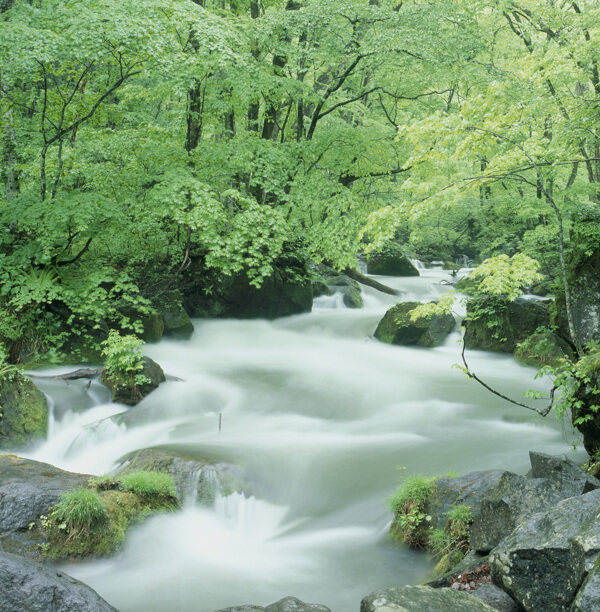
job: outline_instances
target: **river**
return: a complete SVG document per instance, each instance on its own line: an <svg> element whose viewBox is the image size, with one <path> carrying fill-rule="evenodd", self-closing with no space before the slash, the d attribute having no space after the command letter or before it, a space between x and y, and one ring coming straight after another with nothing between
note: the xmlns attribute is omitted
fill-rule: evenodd
<svg viewBox="0 0 600 612"><path fill-rule="evenodd" d="M385 537L391 516L385 502L405 476L417 473L429 475L497 468L527 471L529 448L557 454L569 449L568 437L552 417L543 420L488 393L452 365L459 361L459 332L452 334L444 346L433 349L399 347L382 344L371 337L378 321L396 298L363 287L364 309L344 309L338 296L317 299L312 313L275 320L194 320L195 332L189 341L162 341L144 349L168 373L184 380L167 382L132 409L108 403L108 392L98 383L39 381L54 403L48 440L28 456L76 472L106 474L124 454L137 449L161 445L244 466L253 494L218 498L213 509L188 505L176 513L152 517L130 532L123 550L111 559L65 564L62 569L88 584L121 612L212 612L223 607L250 603L265 605L288 595L329 606L333 612L358 611L360 599L374 589L421 582L432 565L423 555L400 548ZM470 352L470 361L477 373L499 389L519 397L527 388L543 388L543 382L533 380L534 369L518 366L510 355ZM428 301L446 291L444 271L426 269L417 278L377 278L403 291L402 300Z"/></svg>

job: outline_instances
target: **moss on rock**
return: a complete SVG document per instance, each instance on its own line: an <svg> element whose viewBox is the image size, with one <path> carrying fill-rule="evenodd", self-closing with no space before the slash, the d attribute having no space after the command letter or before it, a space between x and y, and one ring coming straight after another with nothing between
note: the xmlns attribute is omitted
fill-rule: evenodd
<svg viewBox="0 0 600 612"><path fill-rule="evenodd" d="M40 517L40 528L47 542L43 545L43 557L50 559L58 559L106 556L115 553L123 543L127 529L154 513L174 510L179 504L174 494L173 480L167 474L160 474L163 480L169 481L166 493L163 487L156 488L154 493L148 489L140 490L109 479L90 479L87 488L70 491L61 497L58 504L50 509L47 515ZM77 506L72 503L65 509L68 498L80 498L84 504L93 495L97 500L97 504L103 511L103 521L85 522L77 519ZM75 517L69 521L68 512ZM156 477L158 473L151 473L150 477Z"/></svg>
<svg viewBox="0 0 600 612"><path fill-rule="evenodd" d="M35 440L46 436L48 421L48 408L45 396L30 380L15 370L3 375L0 379L0 448L24 446Z"/></svg>
<svg viewBox="0 0 600 612"><path fill-rule="evenodd" d="M516 360L520 363L539 368L546 365L555 366L560 365L561 361L566 358L571 359L574 357L573 352L569 344L557 334L549 330L536 331L536 332L517 345L514 355Z"/></svg>
<svg viewBox="0 0 600 612"><path fill-rule="evenodd" d="M389 309L378 325L374 335L380 341L392 344L403 345L417 345L427 347L439 346L443 343L448 335L455 328L455 322L453 316L449 314L440 315L436 314L426 318L421 318L416 321L411 320L410 313L413 309L420 305L418 302L402 302Z"/></svg>
<svg viewBox="0 0 600 612"><path fill-rule="evenodd" d="M401 246L395 242L389 242L379 251L368 256L367 261L368 274L373 274L393 276L419 276L419 272L413 265L405 255Z"/></svg>

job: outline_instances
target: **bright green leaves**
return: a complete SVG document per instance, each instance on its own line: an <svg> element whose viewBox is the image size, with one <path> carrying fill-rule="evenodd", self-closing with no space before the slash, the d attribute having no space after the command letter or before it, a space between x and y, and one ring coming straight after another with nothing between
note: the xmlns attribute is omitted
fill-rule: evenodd
<svg viewBox="0 0 600 612"><path fill-rule="evenodd" d="M478 286L479 291L484 294L505 296L510 300L514 300L521 294L524 287L544 278L539 273L539 263L526 255L518 253L511 257L505 254L487 259L472 272L470 277L474 279L481 279Z"/></svg>

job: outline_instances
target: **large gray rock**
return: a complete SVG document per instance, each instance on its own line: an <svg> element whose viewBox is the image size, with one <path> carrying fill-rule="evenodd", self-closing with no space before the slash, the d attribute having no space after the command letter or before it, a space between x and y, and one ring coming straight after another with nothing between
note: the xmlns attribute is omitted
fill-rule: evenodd
<svg viewBox="0 0 600 612"><path fill-rule="evenodd" d="M532 469L531 475L535 478L548 478L553 480L566 492L570 492L571 496L580 495L591 491L600 488L600 481L584 471L565 455L555 456L539 452L531 451L529 452Z"/></svg>
<svg viewBox="0 0 600 612"><path fill-rule="evenodd" d="M591 570L600 552L600 523L598 519L600 511L600 490L564 500L549 510L531 516L522 522L490 555L491 576L494 582L506 591L528 612L561 612L569 608L587 572Z"/></svg>
<svg viewBox="0 0 600 612"><path fill-rule="evenodd" d="M329 607L318 604L313 604L305 603L294 597L286 597L276 602L265 607L250 605L235 606L220 610L217 612L331 612Z"/></svg>
<svg viewBox="0 0 600 612"><path fill-rule="evenodd" d="M0 609L5 612L118 612L89 587L68 575L20 556L0 552Z"/></svg>
<svg viewBox="0 0 600 612"><path fill-rule="evenodd" d="M451 314L439 315L435 314L426 318L420 318L415 321L411 320L409 312L421 304L417 302L401 302L389 309L379 323L374 334L377 339L386 343L401 345L416 345L430 347L442 345L449 334L455 328L455 320Z"/></svg>
<svg viewBox="0 0 600 612"><path fill-rule="evenodd" d="M464 592L446 588L434 589L424 586L408 586L400 588L392 588L371 593L362 600L360 612L494 612L494 609L482 601Z"/></svg>
<svg viewBox="0 0 600 612"><path fill-rule="evenodd" d="M0 448L14 448L29 444L37 439L44 438L47 432L48 416L48 407L44 394L27 378L19 372L16 371L0 376Z"/></svg>
<svg viewBox="0 0 600 612"><path fill-rule="evenodd" d="M191 454L167 448L149 448L127 454L119 460L119 464L113 474L115 476L141 471L155 471L169 474L173 479L176 489L178 498L181 503L190 502L206 506L212 505L217 494L225 495L235 491L242 491L244 479L242 470L235 465L221 462L216 463L207 458L199 458Z"/></svg>
<svg viewBox="0 0 600 612"><path fill-rule="evenodd" d="M90 476L63 471L51 465L18 457L13 455L0 455L0 549L16 553L36 554L35 545L41 541L37 530L29 530L29 526L58 502L60 496L67 491L87 484Z"/></svg>
<svg viewBox="0 0 600 612"><path fill-rule="evenodd" d="M479 514L481 504L484 499L491 491L495 490L504 472L499 470L490 470L473 472L456 478L444 477L436 480L431 494L427 500L425 508L427 514L432 516L432 526L438 528L445 528L448 513L453 506L468 505L471 509L474 518Z"/></svg>
<svg viewBox="0 0 600 612"><path fill-rule="evenodd" d="M379 252L370 254L367 258L367 270L369 274L385 275L392 276L420 276L418 271L404 254L400 245L394 242L390 242L383 247Z"/></svg>
<svg viewBox="0 0 600 612"><path fill-rule="evenodd" d="M600 568L596 565L590 572L579 590L571 608L571 612L598 612L600 609Z"/></svg>
<svg viewBox="0 0 600 612"><path fill-rule="evenodd" d="M571 496L572 492L569 488L564 488L554 480L546 478L529 478L509 472L504 472L495 489L489 493L488 497L481 502L479 514L475 518L472 525L470 543L472 548L481 552L487 552L499 544L521 521L535 513L542 511L553 506L560 501Z"/></svg>
<svg viewBox="0 0 600 612"><path fill-rule="evenodd" d="M109 377L104 370L101 376L101 381L108 386L111 391L112 397L112 401L134 406L166 380L164 372L158 363L147 357L143 357L143 369L138 373L146 377L147 381L141 384L137 384L132 380L127 384L123 385Z"/></svg>

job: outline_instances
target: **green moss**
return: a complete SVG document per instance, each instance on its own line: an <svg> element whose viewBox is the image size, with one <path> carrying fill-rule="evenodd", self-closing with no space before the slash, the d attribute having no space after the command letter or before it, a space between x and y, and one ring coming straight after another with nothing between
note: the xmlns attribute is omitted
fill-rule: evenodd
<svg viewBox="0 0 600 612"><path fill-rule="evenodd" d="M179 506L174 494L173 482L168 475L155 473L152 485L141 486L137 482L138 491L127 490L124 484L106 477L90 480L89 488L82 488L67 492L46 516L41 517L40 526L47 542L43 547L42 556L51 559L62 559L76 557L103 556L113 554L122 544L128 529L148 516L157 512L170 511Z"/></svg>
<svg viewBox="0 0 600 612"><path fill-rule="evenodd" d="M124 475L121 480L123 489L129 491L149 500L156 499L162 499L167 500L176 498L176 492L173 480L168 474L150 471L140 471Z"/></svg>
<svg viewBox="0 0 600 612"><path fill-rule="evenodd" d="M402 541L410 547L419 549L427 547L429 539L431 517L426 514L425 505L427 498L431 495L436 477L425 477L417 475L408 478L390 500L390 507L395 512L389 534L394 538Z"/></svg>
<svg viewBox="0 0 600 612"><path fill-rule="evenodd" d="M546 365L557 367L561 365L566 357L568 359L573 359L573 352L568 343L551 330L540 329L517 345L514 355L518 362L523 364L540 368Z"/></svg>
<svg viewBox="0 0 600 612"><path fill-rule="evenodd" d="M464 558L464 553L460 550L456 549L443 555L439 561L430 573L428 577L428 581L436 580L448 573Z"/></svg>
<svg viewBox="0 0 600 612"><path fill-rule="evenodd" d="M27 445L36 438L44 438L47 432L48 414L47 402L44 395L32 382L17 371L12 371L2 376L0 383L0 447L17 446Z"/></svg>

